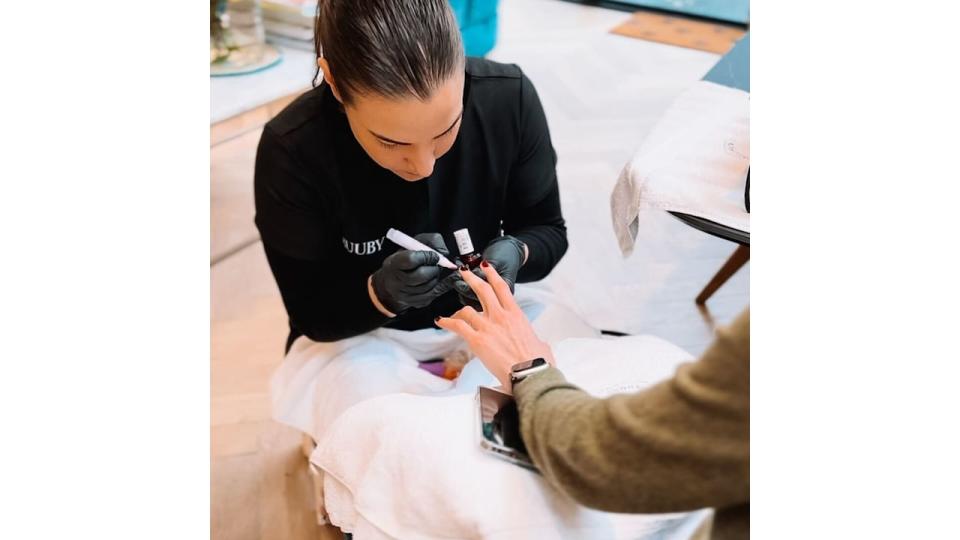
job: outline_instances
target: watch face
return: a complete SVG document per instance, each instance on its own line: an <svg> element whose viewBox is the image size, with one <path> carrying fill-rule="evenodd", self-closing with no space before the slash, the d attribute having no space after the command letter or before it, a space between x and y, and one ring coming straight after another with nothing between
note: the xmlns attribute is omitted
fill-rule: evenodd
<svg viewBox="0 0 960 540"><path fill-rule="evenodd" d="M516 364L512 367L511 371L515 373L529 369L546 364L546 361L542 358L538 358L532 360Z"/></svg>

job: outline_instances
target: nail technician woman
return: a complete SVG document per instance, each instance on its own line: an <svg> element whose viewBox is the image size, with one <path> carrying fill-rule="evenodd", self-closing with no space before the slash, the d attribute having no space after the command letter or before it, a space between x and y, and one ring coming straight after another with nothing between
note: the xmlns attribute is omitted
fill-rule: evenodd
<svg viewBox="0 0 960 540"><path fill-rule="evenodd" d="M313 376L329 367L375 356L413 358L438 352L421 344L435 339L434 317L454 314L473 293L456 273L437 267L437 253L399 249L384 237L389 228L399 229L445 254L454 243L453 231L467 228L476 249L510 283L540 280L550 272L567 250L566 231L559 201L555 155L544 113L533 85L518 67L465 56L457 23L445 0L320 0L316 25L316 50L323 83L299 97L265 126L258 148L255 173L256 224L289 318L288 356L323 357L323 367L312 366ZM274 398L280 400L308 361L303 359L297 366L284 365L274 379ZM370 350L337 343L363 337ZM394 374L395 362L380 368L391 377L407 380L407 375Z"/></svg>

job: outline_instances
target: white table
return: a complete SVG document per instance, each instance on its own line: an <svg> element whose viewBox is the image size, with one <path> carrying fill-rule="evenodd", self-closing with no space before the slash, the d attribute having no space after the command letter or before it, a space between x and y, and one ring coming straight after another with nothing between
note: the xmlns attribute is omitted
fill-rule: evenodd
<svg viewBox="0 0 960 540"><path fill-rule="evenodd" d="M210 121L211 125L291 94L299 93L309 88L316 69L314 53L302 50L280 47L283 57L279 63L262 71L244 75L221 77L210 77Z"/></svg>

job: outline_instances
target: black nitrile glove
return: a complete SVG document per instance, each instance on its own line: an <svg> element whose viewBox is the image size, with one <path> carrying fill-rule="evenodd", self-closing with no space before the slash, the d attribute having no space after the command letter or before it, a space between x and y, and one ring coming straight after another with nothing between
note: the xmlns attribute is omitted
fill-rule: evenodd
<svg viewBox="0 0 960 540"><path fill-rule="evenodd" d="M409 309L425 307L436 298L450 289L450 284L440 279L443 269L436 264L441 259L435 252L425 251L400 250L385 259L380 269L373 274L371 281L374 292L382 305L391 312L398 315ZM414 238L446 256L450 255L441 235L437 233L421 233Z"/></svg>
<svg viewBox="0 0 960 540"><path fill-rule="evenodd" d="M513 236L505 235L492 240L483 251L483 260L490 264L506 282L513 293L518 273L524 261L524 244ZM466 282L457 276L453 283L453 287L457 292L463 305L469 305L480 311L481 306L476 295ZM472 272L482 279L486 278L479 267Z"/></svg>

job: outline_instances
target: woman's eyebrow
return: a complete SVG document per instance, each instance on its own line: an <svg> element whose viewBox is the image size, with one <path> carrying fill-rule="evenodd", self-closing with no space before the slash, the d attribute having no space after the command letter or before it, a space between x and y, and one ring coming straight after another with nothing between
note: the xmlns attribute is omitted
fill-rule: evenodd
<svg viewBox="0 0 960 540"><path fill-rule="evenodd" d="M399 145L409 145L412 143L403 142L394 140L381 135L371 130L367 130L372 134L383 141L394 144ZM451 131L461 119L463 114L463 109L454 121L448 128L438 135L433 138L437 139L445 135Z"/></svg>
<svg viewBox="0 0 960 540"><path fill-rule="evenodd" d="M461 119L463 114L463 110L461 110L457 117L454 121L448 128L438 135L433 138L437 139L445 135L452 130Z"/></svg>

